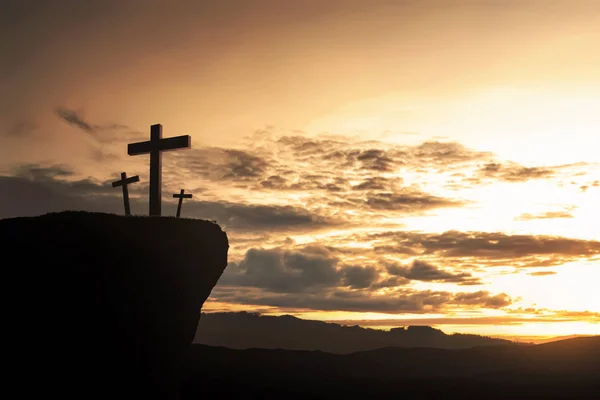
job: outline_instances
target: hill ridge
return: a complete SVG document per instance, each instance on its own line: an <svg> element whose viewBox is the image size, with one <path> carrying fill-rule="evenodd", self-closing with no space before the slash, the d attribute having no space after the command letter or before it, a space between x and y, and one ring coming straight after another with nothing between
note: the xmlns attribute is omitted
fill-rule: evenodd
<svg viewBox="0 0 600 400"><path fill-rule="evenodd" d="M277 316L246 312L217 312L213 313L202 313L194 343L238 349L253 348L299 350L319 350L330 353L343 354L389 347L427 347L451 349L456 348L466 348L485 345L515 345L513 341L468 334L447 334L435 327L414 325L396 328L386 331L357 326L345 326L332 322L308 320L289 315Z"/></svg>

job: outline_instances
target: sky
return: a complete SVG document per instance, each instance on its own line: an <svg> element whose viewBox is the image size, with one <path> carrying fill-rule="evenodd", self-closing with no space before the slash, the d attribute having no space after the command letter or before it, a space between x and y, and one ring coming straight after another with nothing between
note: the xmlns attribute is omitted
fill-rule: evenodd
<svg viewBox="0 0 600 400"><path fill-rule="evenodd" d="M516 338L600 333L600 156L600 2L579 0L295 1L253 0L199 1L0 0L0 191L0 219L71 209L123 213L121 192L110 185L124 171L141 179L130 187L133 214L148 215L148 156L128 157L126 144L149 139L150 124L163 124L163 136L191 135L193 148L163 155L163 214L174 215L177 205L171 195L183 188L195 197L184 200L183 217L217 220L230 239L229 264L203 311L245 310L354 324L383 329L411 324L429 324L448 332L465 332Z"/></svg>

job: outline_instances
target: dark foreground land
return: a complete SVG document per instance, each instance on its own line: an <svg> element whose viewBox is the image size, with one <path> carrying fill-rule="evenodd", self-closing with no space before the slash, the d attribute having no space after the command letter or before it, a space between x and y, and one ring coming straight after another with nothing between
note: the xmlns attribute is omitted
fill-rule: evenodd
<svg viewBox="0 0 600 400"><path fill-rule="evenodd" d="M13 387L14 393L5 387L5 398L118 399L177 399L180 362L185 359L198 324L201 307L227 265L228 239L220 227L208 221L159 217L125 217L101 213L63 212L35 217L0 220L0 242L3 256L12 263L4 266L3 293L6 297L3 321L5 383Z"/></svg>
<svg viewBox="0 0 600 400"><path fill-rule="evenodd" d="M201 345L192 345L183 391L185 399L228 398L261 399L350 398L469 399L473 398L492 399L521 398L550 399L600 399L600 337L572 339L540 345L506 346L495 346L453 350L426 348L387 348L343 355L312 351L298 351L257 349L239 350Z"/></svg>

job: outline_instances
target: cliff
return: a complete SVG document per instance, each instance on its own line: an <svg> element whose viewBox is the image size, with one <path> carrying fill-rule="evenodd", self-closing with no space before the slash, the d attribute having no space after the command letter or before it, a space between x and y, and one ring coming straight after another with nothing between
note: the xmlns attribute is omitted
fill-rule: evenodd
<svg viewBox="0 0 600 400"><path fill-rule="evenodd" d="M234 349L260 348L298 350L317 350L331 353L342 354L388 347L431 347L449 349L471 348L476 346L507 345L514 344L511 341L475 335L457 334L448 335L440 330L425 326L413 326L392 329L388 331L364 328L357 326L343 326L338 324L300 319L288 315L282 316L271 316L242 312L238 313L206 313L202 315L194 342L211 346L222 346Z"/></svg>
<svg viewBox="0 0 600 400"><path fill-rule="evenodd" d="M63 398L166 398L176 397L180 366L188 351L196 330L202 306L227 265L228 239L218 225L207 221L164 217L126 217L108 214L77 212L63 212L34 217L0 220L0 242L2 246L6 304L4 331L8 334L8 356L14 376L13 383L22 388L19 397L58 395ZM35 376L36 385L28 385L28 376Z"/></svg>

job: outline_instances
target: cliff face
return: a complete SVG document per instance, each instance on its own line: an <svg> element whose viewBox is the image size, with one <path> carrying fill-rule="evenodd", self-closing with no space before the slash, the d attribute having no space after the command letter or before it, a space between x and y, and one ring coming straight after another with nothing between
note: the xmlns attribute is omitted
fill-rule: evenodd
<svg viewBox="0 0 600 400"><path fill-rule="evenodd" d="M8 339L18 345L10 353L19 379L35 374L36 387L24 385L22 395L42 393L81 398L167 398L175 395L180 364L188 351L196 330L202 306L227 265L228 239L218 225L207 221L161 217L127 217L105 214L77 212L64 212L35 217L0 220L0 236L8 299Z"/></svg>

